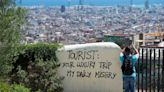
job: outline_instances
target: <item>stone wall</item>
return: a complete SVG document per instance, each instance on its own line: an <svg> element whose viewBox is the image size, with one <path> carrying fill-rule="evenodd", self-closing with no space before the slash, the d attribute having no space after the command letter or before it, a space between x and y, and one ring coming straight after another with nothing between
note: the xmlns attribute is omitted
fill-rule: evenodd
<svg viewBox="0 0 164 92"><path fill-rule="evenodd" d="M60 67L58 71L58 74L63 77L64 77L63 83L64 87L64 92L123 92L122 81L122 75L120 67L119 57L120 53L121 50L119 46L114 43L107 42L104 42L100 43L93 43L85 44L71 45L65 46L57 51L57 56L60 63Z"/></svg>

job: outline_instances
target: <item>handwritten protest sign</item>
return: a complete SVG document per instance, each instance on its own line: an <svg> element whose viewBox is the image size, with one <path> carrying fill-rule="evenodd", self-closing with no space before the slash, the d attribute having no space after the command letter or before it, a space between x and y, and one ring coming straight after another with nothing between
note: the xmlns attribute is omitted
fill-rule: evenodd
<svg viewBox="0 0 164 92"><path fill-rule="evenodd" d="M104 42L100 43L91 43L87 44L71 45L65 46L57 51L57 56L60 63L60 67L58 71L58 73L59 75L64 77L63 83L64 87L64 92L123 92L122 88L122 76L120 67L119 58L120 50L121 50L119 46L113 43L107 42Z"/></svg>

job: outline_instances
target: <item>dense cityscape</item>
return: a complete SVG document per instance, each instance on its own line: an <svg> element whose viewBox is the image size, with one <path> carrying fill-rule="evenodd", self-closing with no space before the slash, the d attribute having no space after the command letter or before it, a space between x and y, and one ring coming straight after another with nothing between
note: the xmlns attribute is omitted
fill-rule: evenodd
<svg viewBox="0 0 164 92"><path fill-rule="evenodd" d="M24 42L28 43L47 42L59 42L63 44L72 44L85 43L97 41L97 39L103 39L104 35L109 34L116 34L123 35L121 34L136 35L142 33L150 33L161 32L163 31L164 17L164 7L161 5L153 5L155 6L147 7L142 7L132 6L134 7L126 6L119 6L115 7L109 6L73 6L67 7L63 6L59 7L52 7L36 6L26 7L28 10L27 23L25 27L23 32L25 36Z"/></svg>

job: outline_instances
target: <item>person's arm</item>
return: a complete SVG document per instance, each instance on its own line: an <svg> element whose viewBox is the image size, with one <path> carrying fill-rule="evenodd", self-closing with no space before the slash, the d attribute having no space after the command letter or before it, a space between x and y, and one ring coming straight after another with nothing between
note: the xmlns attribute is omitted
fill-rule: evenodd
<svg viewBox="0 0 164 92"><path fill-rule="evenodd" d="M136 49L134 45L131 46L134 48L135 52L135 54L139 55L139 53L138 49Z"/></svg>
<svg viewBox="0 0 164 92"><path fill-rule="evenodd" d="M125 47L124 47L121 52L122 53L124 53L125 49Z"/></svg>

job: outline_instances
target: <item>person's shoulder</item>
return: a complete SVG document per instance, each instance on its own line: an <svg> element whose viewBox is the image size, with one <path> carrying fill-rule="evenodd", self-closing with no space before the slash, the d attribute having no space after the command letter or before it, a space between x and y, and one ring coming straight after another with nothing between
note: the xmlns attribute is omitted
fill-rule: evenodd
<svg viewBox="0 0 164 92"><path fill-rule="evenodd" d="M120 53L120 56L124 56L124 54L122 53Z"/></svg>
<svg viewBox="0 0 164 92"><path fill-rule="evenodd" d="M133 58L139 58L139 54L135 54L134 53Z"/></svg>

